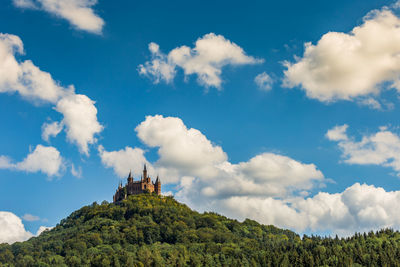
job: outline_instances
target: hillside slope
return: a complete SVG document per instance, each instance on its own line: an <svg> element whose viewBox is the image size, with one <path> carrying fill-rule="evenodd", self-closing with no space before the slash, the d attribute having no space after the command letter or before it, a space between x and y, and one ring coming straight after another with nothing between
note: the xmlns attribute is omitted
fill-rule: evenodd
<svg viewBox="0 0 400 267"><path fill-rule="evenodd" d="M0 262L2 266L153 266L301 266L319 266L323 265L336 266L400 266L400 233L389 230L354 236L346 239L311 237L301 238L294 232L260 224L249 219L242 223L214 213L200 214L177 202L171 197L161 197L153 195L137 195L117 204L92 204L74 212L67 218L62 220L55 228L25 242L10 245L0 244Z"/></svg>

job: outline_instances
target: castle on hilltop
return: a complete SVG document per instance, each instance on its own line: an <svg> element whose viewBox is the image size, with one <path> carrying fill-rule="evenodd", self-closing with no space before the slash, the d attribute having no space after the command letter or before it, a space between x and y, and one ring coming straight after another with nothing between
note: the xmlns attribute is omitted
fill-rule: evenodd
<svg viewBox="0 0 400 267"><path fill-rule="evenodd" d="M146 165L145 163L143 173L141 177L140 181L134 181L131 172L129 174L126 185L122 187L122 181L119 185L113 198L113 203L126 199L130 195L134 195L146 193L156 193L157 195L161 195L161 183L158 175L154 184L149 176L148 177Z"/></svg>

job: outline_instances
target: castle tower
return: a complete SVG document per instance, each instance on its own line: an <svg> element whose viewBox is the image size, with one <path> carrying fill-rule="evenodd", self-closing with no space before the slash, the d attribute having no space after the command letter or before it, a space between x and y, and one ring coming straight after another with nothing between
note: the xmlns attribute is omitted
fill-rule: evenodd
<svg viewBox="0 0 400 267"><path fill-rule="evenodd" d="M158 194L156 195L161 195L161 182L158 175L157 174L157 178L154 186L154 191Z"/></svg>
<svg viewBox="0 0 400 267"><path fill-rule="evenodd" d="M146 164L144 164L143 177L144 180L146 180L147 176L147 171Z"/></svg>
<svg viewBox="0 0 400 267"><path fill-rule="evenodd" d="M128 184L133 183L133 178L131 172L130 170L130 172L127 180L128 182Z"/></svg>

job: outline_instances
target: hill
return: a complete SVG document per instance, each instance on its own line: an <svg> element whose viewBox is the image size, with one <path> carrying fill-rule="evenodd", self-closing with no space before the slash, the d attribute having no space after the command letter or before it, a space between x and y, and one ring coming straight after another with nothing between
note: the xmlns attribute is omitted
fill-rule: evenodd
<svg viewBox="0 0 400 267"><path fill-rule="evenodd" d="M294 232L260 224L251 220L246 220L242 223L214 213L199 213L176 201L171 197L162 197L154 195L144 194L131 197L117 204L104 202L100 205L96 203L79 209L58 224L55 228L25 242L0 245L0 262L2 266L173 266L361 266L400 266L400 233L388 229L366 234L357 234L347 239L299 236Z"/></svg>

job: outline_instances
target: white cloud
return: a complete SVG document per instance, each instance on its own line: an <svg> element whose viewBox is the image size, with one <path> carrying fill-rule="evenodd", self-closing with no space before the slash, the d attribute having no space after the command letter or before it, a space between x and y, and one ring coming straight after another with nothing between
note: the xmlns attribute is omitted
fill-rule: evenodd
<svg viewBox="0 0 400 267"><path fill-rule="evenodd" d="M40 226L37 232L36 231L36 236L38 236L42 233L46 231L48 231L54 228L55 227L52 227Z"/></svg>
<svg viewBox="0 0 400 267"><path fill-rule="evenodd" d="M37 172L41 171L49 176L59 175L59 171L64 167L63 159L60 154L60 153L56 148L52 147L46 147L41 145L37 145L34 151L27 156L23 161L16 164L16 169L25 171L30 172Z"/></svg>
<svg viewBox="0 0 400 267"><path fill-rule="evenodd" d="M0 243L6 243L11 244L15 242L22 242L27 240L32 237L40 235L43 231L52 229L53 227L40 226L36 234L34 235L30 232L25 230L24 224L23 224L21 219L13 213L4 211L0 211ZM29 221L36 221L40 218L29 214L25 214L23 217L24 220Z"/></svg>
<svg viewBox="0 0 400 267"><path fill-rule="evenodd" d="M240 220L251 218L265 224L272 224L301 232L324 232L343 235L348 235L357 231L365 231L387 227L400 228L400 217L396 209L400 204L400 191L389 192L375 186L356 183L340 193L330 193L320 192L311 197L307 197L313 188L324 186L327 180L314 164L303 163L286 156L270 153L262 153L245 162L231 163L222 148L212 143L198 130L189 128L178 118L157 115L148 117L136 127L137 136L147 145L158 149L158 160L152 164L154 168L159 173L163 184L176 184L175 198L200 211L214 211ZM103 164L121 173L121 177L126 176L126 170L138 162L146 162L143 150L126 147L121 151L106 152L99 146L99 151ZM346 134L347 125L337 126L326 134L328 138L341 142L352 142ZM380 131L387 131L384 127Z"/></svg>
<svg viewBox="0 0 400 267"><path fill-rule="evenodd" d="M75 27L81 30L98 34L100 34L104 25L104 21L100 16L96 15L92 7L97 4L97 0L13 0L13 2L16 7L23 8L41 10L45 11L51 14L61 18L65 19Z"/></svg>
<svg viewBox="0 0 400 267"><path fill-rule="evenodd" d="M97 110L94 104L96 103L85 95L77 94L73 95L70 95L63 98L57 103L56 110L64 115L64 119L62 121L66 128L67 138L72 142L77 144L81 152L88 155L88 144L92 144L97 141L94 137L94 135L99 133L103 130L103 126L97 121Z"/></svg>
<svg viewBox="0 0 400 267"><path fill-rule="evenodd" d="M186 203L198 210L212 210L238 219L251 218L266 224L272 224L302 232L306 231L319 232L331 232L346 235L356 231L362 231L384 227L400 227L400 217L395 212L396 203L400 201L400 192L386 192L381 188L371 186L356 184L348 188L343 193L331 194L321 192L312 197L304 198L305 194L317 186L323 186L326 180L321 172L315 165L302 163L286 156L270 153L264 153L257 155L248 161L235 164L229 162L221 147L214 145L199 131L195 129L188 129L179 118L156 116L148 116L136 129L139 138L148 146L158 148L159 160L153 164L159 173L163 183L178 183L176 195L177 199ZM335 140L348 140L345 131L347 126L338 126L326 135Z"/></svg>
<svg viewBox="0 0 400 267"><path fill-rule="evenodd" d="M149 45L149 49L152 55L152 60L147 62L143 65L139 65L138 69L140 74L147 76L154 79L155 84L159 83L162 81L166 82L167 84L172 82L176 74L175 64L168 62L167 56L161 52L160 52L158 44L152 42Z"/></svg>
<svg viewBox="0 0 400 267"><path fill-rule="evenodd" d="M121 178L126 178L131 169L133 175L138 176L143 173L142 172L144 164L147 164L147 166L149 173L154 173L154 170L150 163L147 161L144 155L145 151L139 148L135 148L127 147L118 151L106 151L103 146L99 145L98 149L101 160L104 166L108 168L113 168L114 172Z"/></svg>
<svg viewBox="0 0 400 267"><path fill-rule="evenodd" d="M159 48L158 44L154 43L149 43L149 49L151 53L152 60L138 66L138 70L140 74L153 78L156 84L163 80L168 84L174 79L176 72L176 67L182 68L186 76L196 73L198 83L206 87L214 87L221 90L222 79L221 78L222 68L229 65L233 66L251 64L256 64L264 61L247 55L243 49L236 44L226 39L221 35L217 35L213 33L209 33L198 39L195 43L194 49L187 46L178 47L170 51L167 55L162 53Z"/></svg>
<svg viewBox="0 0 400 267"><path fill-rule="evenodd" d="M347 164L355 164L364 165L371 164L385 166L393 168L400 176L400 137L394 133L390 132L386 127L381 127L377 133L370 135L364 135L359 142L354 141L354 138L349 138L346 133L347 125L337 126L333 129L328 131L327 138L333 141L338 141L338 144L343 153L342 156ZM333 132L337 132L339 131L341 135L334 135Z"/></svg>
<svg viewBox="0 0 400 267"><path fill-rule="evenodd" d="M105 151L103 147L99 145L99 154L105 167L112 168L119 177L126 177L128 170L132 168L136 176L140 174L144 163L147 163L151 173L158 173L163 183L179 183L185 177L197 185L188 192L194 199L195 196L216 199L234 195L279 196L291 195L293 193L303 193L311 189L316 185L322 186L326 181L323 175L314 164L305 164L285 156L271 153L262 153L245 162L234 164L230 163L226 154L221 147L214 144L203 135L199 130L186 127L180 118L172 117L164 117L160 115L147 116L145 121L138 125L135 129L139 138L147 145L158 149L158 160L151 165L146 159L142 149L128 147L118 151ZM185 187L186 192L190 189Z"/></svg>
<svg viewBox="0 0 400 267"><path fill-rule="evenodd" d="M273 79L265 72L264 72L257 75L254 80L260 90L268 91L272 88L272 84L274 83Z"/></svg>
<svg viewBox="0 0 400 267"><path fill-rule="evenodd" d="M82 168L79 166L77 169L74 164L71 164L71 173L74 177L78 178L82 178Z"/></svg>
<svg viewBox="0 0 400 267"><path fill-rule="evenodd" d="M400 229L400 217L397 211L397 207L400 203L400 191L394 191L388 192L381 188L370 185L356 183L341 193L332 194L321 192L313 197L303 199L299 198L286 201L270 198L235 197L229 198L219 203L219 207L226 214L241 219L248 217L255 219L264 224L272 224L282 227L287 227L291 229L299 231L328 232L337 233L341 235L348 235L353 233L374 230L387 227Z"/></svg>
<svg viewBox="0 0 400 267"><path fill-rule="evenodd" d="M185 187L181 188L193 198L197 197L202 198L206 197L215 199L235 195L240 196L247 195L268 196L289 195L295 191L311 189L316 183L321 184L325 181L322 173L312 164L304 164L288 157L271 153L259 154L248 161L235 164L230 163L226 154L221 147L213 144L197 129L188 129L180 118L157 116L147 116L145 121L136 127L137 136L148 146L158 148L159 159L153 164L160 174L163 183L176 183L184 177L189 184L196 184L196 186Z"/></svg>
<svg viewBox="0 0 400 267"><path fill-rule="evenodd" d="M92 144L96 142L95 135L101 132L103 128L97 120L97 110L92 100L84 95L76 94L73 86L65 87L60 86L58 82L54 81L50 74L41 70L28 60L19 63L15 57L16 53L23 54L23 44L21 40L18 36L7 34L0 34L0 92L7 92L11 93L18 92L21 96L30 101L37 102L50 103L56 105L56 110L63 114L64 118L61 123L55 122L43 125L43 131L42 136L47 142L50 136L56 136L65 125L68 140L78 145L79 148L82 153L88 154L88 144Z"/></svg>
<svg viewBox="0 0 400 267"><path fill-rule="evenodd" d="M22 216L22 219L26 221L33 222L31 221L36 221L40 220L40 217L30 214L24 214L26 215Z"/></svg>
<svg viewBox="0 0 400 267"><path fill-rule="evenodd" d="M159 147L158 153L160 157L157 164L160 169L167 168L170 175L176 177L166 177L167 180L171 179L175 180L183 173L187 173L183 175L192 175L206 177L212 177L216 170L215 166L224 162L227 160L227 156L220 146L213 145L201 132L196 129L188 129L184 124L181 119L173 117L164 117L160 115L154 116L147 116L145 121L140 124L135 129L140 139L147 145L151 147ZM178 176L170 174L173 172L179 172ZM163 173L161 169L159 174Z"/></svg>
<svg viewBox="0 0 400 267"><path fill-rule="evenodd" d="M27 157L22 161L17 163L13 163L10 159L4 156L0 156L0 169L6 169L17 170L29 172L40 172L44 173L50 177L59 175L61 170L65 167L63 158L61 156L59 151L55 148L50 146L48 147L40 145L37 145L34 151L27 155Z"/></svg>
<svg viewBox="0 0 400 267"><path fill-rule="evenodd" d="M42 71L29 60L19 63L15 57L15 54L23 54L24 50L22 41L18 36L0 33L0 92L17 92L22 96L32 101L37 101L55 103L62 97L67 94L73 92L73 87L65 88L59 86L57 82L54 81L49 73Z"/></svg>
<svg viewBox="0 0 400 267"><path fill-rule="evenodd" d="M48 142L50 137L54 137L58 135L62 130L63 128L63 124L58 122L54 122L50 123L44 123L42 126L42 139Z"/></svg>
<svg viewBox="0 0 400 267"><path fill-rule="evenodd" d="M385 7L381 10L374 10L365 17L362 24L352 29L351 33L330 32L323 35L316 45L306 42L303 56L294 63L285 62L287 69L285 73L284 86L289 87L301 86L309 97L325 102L330 102L340 100L359 100L375 108L379 108L378 103L373 98L386 88L393 87L400 91L399 81L400 73L400 60L398 55L400 51L400 20L389 8Z"/></svg>
<svg viewBox="0 0 400 267"><path fill-rule="evenodd" d="M349 125L345 124L340 126L335 126L335 127L327 131L326 136L329 140L336 141L343 141L348 140L347 134L346 133L348 126Z"/></svg>
<svg viewBox="0 0 400 267"><path fill-rule="evenodd" d="M36 9L38 8L34 1L32 0L13 0L14 5L18 7L23 8Z"/></svg>
<svg viewBox="0 0 400 267"><path fill-rule="evenodd" d="M0 156L0 169L6 169L11 167L9 166L13 166L12 161L9 157L1 155Z"/></svg>
<svg viewBox="0 0 400 267"><path fill-rule="evenodd" d="M359 102L362 105L367 106L373 109L380 110L382 110L382 106L380 102L379 102L375 99L371 97L364 99L360 99Z"/></svg>
<svg viewBox="0 0 400 267"><path fill-rule="evenodd" d="M400 1L395 2L392 6L392 8L396 9L400 8Z"/></svg>
<svg viewBox="0 0 400 267"><path fill-rule="evenodd" d="M25 228L20 218L18 217L14 214L10 212L0 211L0 243L7 243L11 244L15 242L19 242L24 241L32 237L34 235L33 234L25 230Z"/></svg>

